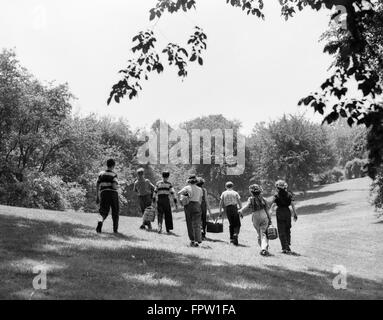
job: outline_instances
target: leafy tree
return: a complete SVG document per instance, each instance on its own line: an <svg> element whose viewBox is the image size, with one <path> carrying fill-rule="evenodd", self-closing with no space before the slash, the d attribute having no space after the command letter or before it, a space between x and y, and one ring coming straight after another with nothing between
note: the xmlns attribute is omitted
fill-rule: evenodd
<svg viewBox="0 0 383 320"><path fill-rule="evenodd" d="M343 168L347 162L356 158L367 158L367 132L366 128L359 126L349 127L347 123L343 120L339 120L338 124L332 124L325 127L331 143L333 148L335 152L335 156L337 160L337 165Z"/></svg>
<svg viewBox="0 0 383 320"><path fill-rule="evenodd" d="M254 164L253 180L261 184L269 191L273 189L274 182L279 179L285 179L289 184L292 189L303 191L312 185L314 175L319 174L332 167L335 161L334 154L329 142L325 129L318 125L314 124L300 116L292 116L285 116L278 121L274 121L267 125L262 123L256 125L249 140L251 153L251 160Z"/></svg>
<svg viewBox="0 0 383 320"><path fill-rule="evenodd" d="M206 187L210 196L217 200L219 199L219 195L224 191L225 182L231 180L235 185L236 189L240 191L247 190L248 185L248 181L247 177L249 168L245 165L245 171L241 174L230 175L229 167L231 167L230 163L231 159L225 153L225 158L223 162L221 156L222 154L220 149L216 147L216 141L217 137L214 136L214 131L217 130L222 133L223 137L222 143L225 145L230 142L225 140L227 139L222 129L229 129L233 130L233 154L238 155L237 147L238 147L237 135L241 126L240 122L236 120L230 120L221 115L210 115L193 119L182 124L179 126L188 132L190 137L192 137L192 130L201 130L208 129L211 134L211 149L200 149L200 156L203 163L197 163L193 165L196 174L203 177L206 181ZM190 145L190 155L193 155L193 147ZM201 146L204 141L201 137Z"/></svg>

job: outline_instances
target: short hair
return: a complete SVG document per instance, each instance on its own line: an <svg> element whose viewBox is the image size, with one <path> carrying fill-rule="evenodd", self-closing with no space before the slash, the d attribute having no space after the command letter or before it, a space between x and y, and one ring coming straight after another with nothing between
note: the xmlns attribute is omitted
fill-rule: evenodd
<svg viewBox="0 0 383 320"><path fill-rule="evenodd" d="M106 163L107 165L107 167L114 167L115 165L115 160L113 159L108 159Z"/></svg>
<svg viewBox="0 0 383 320"><path fill-rule="evenodd" d="M144 169L142 168L140 168L137 170L137 174L143 174L144 173Z"/></svg>
<svg viewBox="0 0 383 320"><path fill-rule="evenodd" d="M170 174L170 172L169 171L166 171L162 172L162 177L165 178L169 178Z"/></svg>
<svg viewBox="0 0 383 320"><path fill-rule="evenodd" d="M225 186L227 188L232 188L234 186L233 182L230 181L226 183Z"/></svg>

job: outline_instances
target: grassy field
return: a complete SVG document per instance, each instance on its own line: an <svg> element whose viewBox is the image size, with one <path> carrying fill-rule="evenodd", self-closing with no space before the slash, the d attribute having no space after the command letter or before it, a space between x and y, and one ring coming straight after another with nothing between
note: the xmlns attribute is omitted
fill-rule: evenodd
<svg viewBox="0 0 383 320"><path fill-rule="evenodd" d="M295 256L287 256L280 253L280 245L278 240L271 242L271 257L260 257L256 241L257 237L249 216L242 220L243 227L240 236L241 247L234 247L228 244L228 227L225 221L225 233L217 235L209 234L209 239L199 248L189 248L183 213L176 213L174 236L139 230L140 218L122 217L120 223L121 236L111 234L111 218L106 221L103 235L95 234L97 216L93 214L46 211L0 206L0 299L374 299L383 299L383 221L377 217L368 203L369 179L357 179L327 186L311 191L298 202L299 221L293 225L292 249L299 254ZM34 266L44 266L47 270L47 290L33 290ZM333 268L339 264L347 269L347 288L343 290L334 290L332 283L336 275Z"/></svg>

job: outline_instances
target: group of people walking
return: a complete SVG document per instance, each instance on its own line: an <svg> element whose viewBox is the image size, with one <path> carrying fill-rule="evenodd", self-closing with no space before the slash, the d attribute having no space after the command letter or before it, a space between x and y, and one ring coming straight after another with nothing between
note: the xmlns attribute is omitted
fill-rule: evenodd
<svg viewBox="0 0 383 320"><path fill-rule="evenodd" d="M171 174L167 171L162 172L162 179L154 185L149 180L145 178L144 168L137 169L137 179L134 183L133 190L137 195L140 209L144 219L139 229L153 230L152 223L144 218L145 209L152 206L156 207L158 224L157 232L162 233L164 224L167 234L173 231L172 202L177 210L180 203L184 207L187 229L191 247L198 247L206 239L207 223L211 216L211 211L204 179L195 175L189 176L186 186L176 193L172 184L169 180ZM275 211L278 231L283 253L287 254L291 253L291 225L292 217L296 222L297 216L292 193L288 191L288 184L282 180L278 180L275 185L276 192L270 204L262 195L263 190L261 186L254 184L249 186L250 195L245 206L243 206L239 193L234 190L233 182L227 182L225 186L226 190L220 195L219 212L218 218L222 218L224 212L229 222L230 243L239 246L239 237L243 215L247 211L251 212L253 225L258 235L258 243L261 249L260 254L264 256L269 256L269 240L267 231L272 224L271 214ZM111 208L113 224L113 231L118 234L119 207L117 175L114 171L116 162L111 158L107 163L107 169L101 172L97 181L97 201L100 205L100 218L97 225L96 231L101 234L103 224Z"/></svg>

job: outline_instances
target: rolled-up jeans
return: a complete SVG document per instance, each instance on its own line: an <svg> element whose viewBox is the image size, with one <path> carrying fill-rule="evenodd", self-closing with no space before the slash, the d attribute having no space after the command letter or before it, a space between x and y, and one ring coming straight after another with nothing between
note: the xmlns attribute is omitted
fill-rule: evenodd
<svg viewBox="0 0 383 320"><path fill-rule="evenodd" d="M200 242L202 241L201 234L201 215L202 217L201 206L199 202L197 202L191 201L189 204L184 207L188 234L190 241Z"/></svg>
<svg viewBox="0 0 383 320"><path fill-rule="evenodd" d="M258 243L261 248L261 250L268 250L269 246L269 241L267 237L267 230L269 221L267 216L264 210L261 210L253 212L252 216L252 220L254 227L256 230L258 234Z"/></svg>

